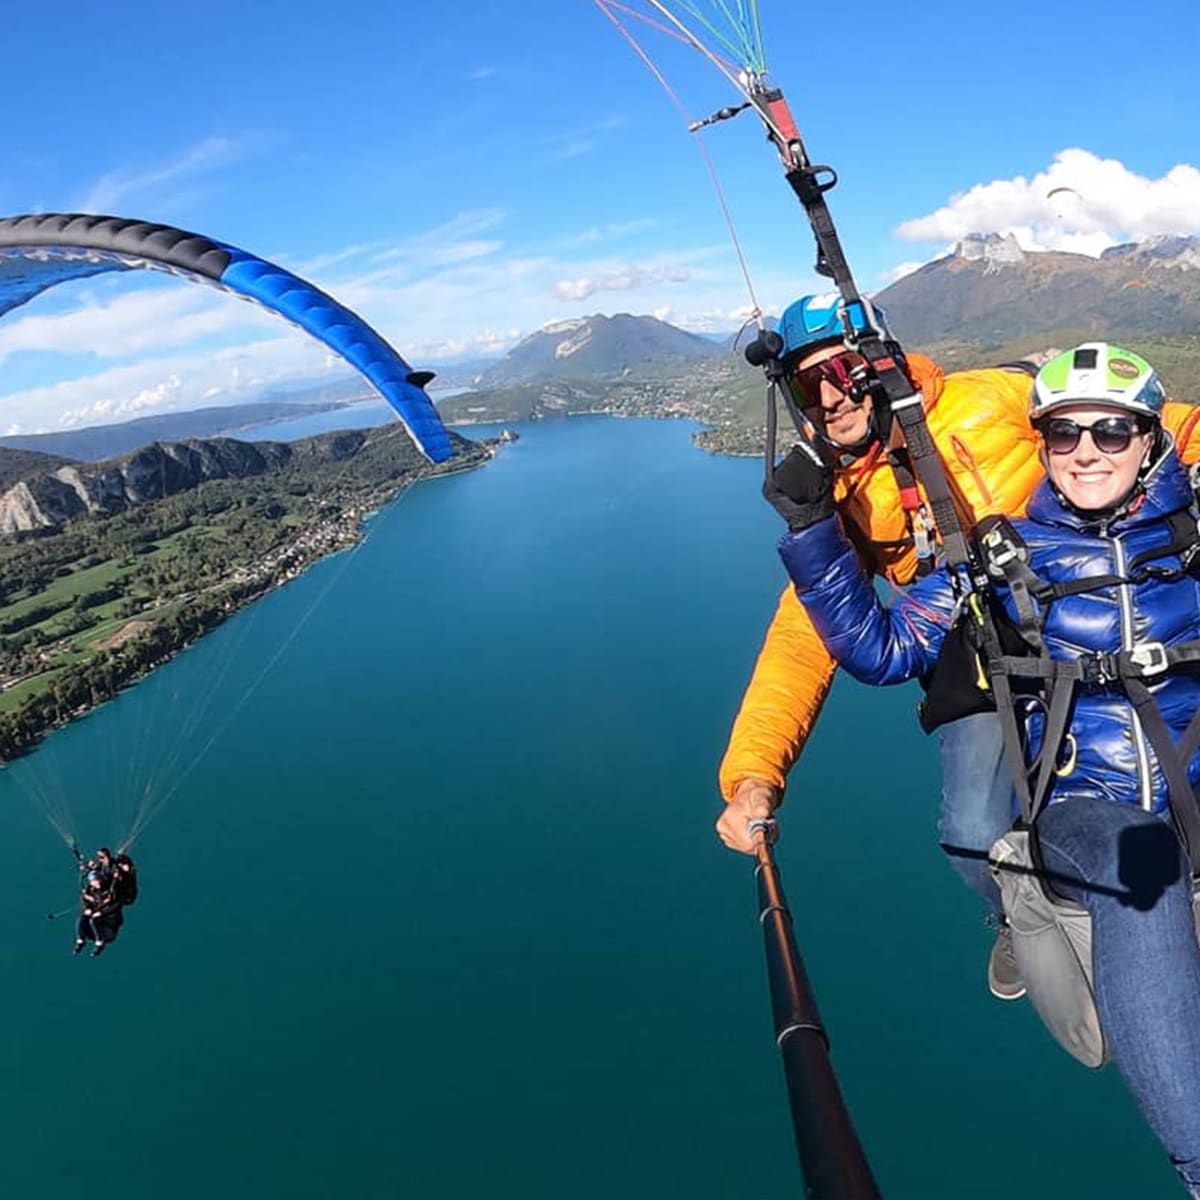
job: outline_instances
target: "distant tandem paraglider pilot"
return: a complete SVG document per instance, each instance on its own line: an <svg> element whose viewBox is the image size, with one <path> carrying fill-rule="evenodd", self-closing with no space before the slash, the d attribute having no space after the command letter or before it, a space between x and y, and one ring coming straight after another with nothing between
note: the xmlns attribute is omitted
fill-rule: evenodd
<svg viewBox="0 0 1200 1200"><path fill-rule="evenodd" d="M136 901L138 891L136 867L130 857L123 853L114 856L106 847L101 847L94 858L85 862L76 849L75 853L81 872L80 913L77 922L73 953L79 954L88 943L93 943L92 957L97 957L117 936L123 924L123 909Z"/></svg>

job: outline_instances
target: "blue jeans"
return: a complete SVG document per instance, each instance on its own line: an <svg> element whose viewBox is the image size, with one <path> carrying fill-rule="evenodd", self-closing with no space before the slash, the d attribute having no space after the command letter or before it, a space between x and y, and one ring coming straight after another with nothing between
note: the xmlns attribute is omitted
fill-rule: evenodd
<svg viewBox="0 0 1200 1200"><path fill-rule="evenodd" d="M1097 1009L1115 1063L1150 1128L1159 1137L1192 1197L1200 1197L1200 955L1193 917L1190 867L1169 821L1128 805L1100 799L1071 799L1049 806L1037 820L1038 842L1053 891L1087 908L1092 918L1092 953Z"/></svg>
<svg viewBox="0 0 1200 1200"><path fill-rule="evenodd" d="M967 885L980 895L992 913L1001 913L1001 896L985 860L994 841L1010 829L1016 812L1013 781L1005 760L1000 720L993 712L966 716L939 728L938 735L943 777L943 792L938 824L939 841L950 858L951 864Z"/></svg>

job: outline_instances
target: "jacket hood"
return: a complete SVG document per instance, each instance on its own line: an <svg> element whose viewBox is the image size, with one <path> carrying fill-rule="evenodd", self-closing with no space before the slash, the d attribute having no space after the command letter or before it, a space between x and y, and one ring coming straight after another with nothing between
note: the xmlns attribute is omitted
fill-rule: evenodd
<svg viewBox="0 0 1200 1200"><path fill-rule="evenodd" d="M1077 510L1067 505L1046 476L1037 487L1028 505L1027 515L1036 522L1081 531L1094 531L1098 526L1107 524L1110 532L1118 533L1144 523L1160 520L1169 514L1187 508L1194 500L1193 489L1186 469L1179 458L1167 433L1168 443L1165 451L1142 478L1143 495L1141 501L1114 519L1102 513L1090 513Z"/></svg>
<svg viewBox="0 0 1200 1200"><path fill-rule="evenodd" d="M944 388L945 376L941 368L930 359L920 354L913 353L905 355L912 381L922 394L926 411L938 401Z"/></svg>

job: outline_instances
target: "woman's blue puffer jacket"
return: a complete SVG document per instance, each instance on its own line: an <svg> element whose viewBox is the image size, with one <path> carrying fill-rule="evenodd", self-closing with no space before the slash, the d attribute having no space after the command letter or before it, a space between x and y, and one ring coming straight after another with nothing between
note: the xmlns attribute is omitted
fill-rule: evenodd
<svg viewBox="0 0 1200 1200"><path fill-rule="evenodd" d="M863 573L836 516L781 539L780 552L799 597L833 656L855 677L871 684L894 684L930 672L954 618L957 600L946 568L917 583L890 609L884 607ZM1147 475L1143 502L1107 524L1065 507L1045 480L1030 501L1027 518L1011 523L1030 551L1029 567L1044 581L1065 582L1103 575L1125 576L1127 563L1147 549L1171 544L1166 515L1190 508L1194 499L1186 472L1171 449ZM1067 660L1086 652L1113 652L1155 642L1170 644L1200 639L1200 581L1186 574L1177 579L1149 576L1132 585L1105 587L1052 601L1044 614L1043 637L1050 657ZM1051 802L1078 796L1098 796L1162 812L1167 806L1167 785L1145 731L1119 684L1078 684L1070 728L1076 748L1072 768L1054 780ZM1147 680L1177 742L1200 704L1200 670L1177 669ZM1027 743L1036 753L1044 720L1039 705L1021 704ZM1153 568L1181 567L1178 555L1153 559ZM1014 621L1017 612L1003 584L998 596ZM1200 779L1200 753L1188 766L1192 783Z"/></svg>

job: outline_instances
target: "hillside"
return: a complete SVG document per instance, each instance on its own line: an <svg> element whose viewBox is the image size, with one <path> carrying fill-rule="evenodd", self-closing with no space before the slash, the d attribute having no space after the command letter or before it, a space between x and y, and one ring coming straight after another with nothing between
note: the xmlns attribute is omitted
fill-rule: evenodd
<svg viewBox="0 0 1200 1200"><path fill-rule="evenodd" d="M87 510L54 524L45 509L34 529L0 539L0 762L29 748L48 730L102 702L257 597L296 576L312 561L358 542L364 517L389 501L400 488L430 476L482 465L493 450L452 433L453 458L432 467L401 432L388 429L331 433L289 444L220 442L153 445L113 463L64 467L73 497ZM13 487L35 495L40 487L36 477Z"/></svg>
<svg viewBox="0 0 1200 1200"><path fill-rule="evenodd" d="M63 466L70 465L72 460L68 458L32 450L6 448L0 441L0 492L5 491L19 481L38 474L51 472Z"/></svg>

